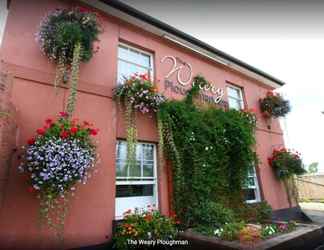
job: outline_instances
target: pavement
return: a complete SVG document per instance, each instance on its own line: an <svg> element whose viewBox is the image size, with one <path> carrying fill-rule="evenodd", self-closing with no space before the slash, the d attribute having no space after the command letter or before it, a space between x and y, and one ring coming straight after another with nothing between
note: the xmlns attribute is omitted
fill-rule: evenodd
<svg viewBox="0 0 324 250"><path fill-rule="evenodd" d="M309 217L313 220L313 222L317 224L324 225L324 203L314 202L309 202L305 203L299 203L300 207L301 207L303 212Z"/></svg>

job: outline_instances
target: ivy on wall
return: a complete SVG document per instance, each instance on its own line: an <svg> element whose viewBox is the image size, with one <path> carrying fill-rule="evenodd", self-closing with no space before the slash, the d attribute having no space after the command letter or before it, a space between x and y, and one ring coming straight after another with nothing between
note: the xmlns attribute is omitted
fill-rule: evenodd
<svg viewBox="0 0 324 250"><path fill-rule="evenodd" d="M194 84L183 101L168 101L162 104L158 113L158 119L160 138L160 143L166 156L172 163L173 183L173 208L185 226L192 226L198 220L197 211L202 210L201 205L208 201L220 203L230 208L233 204L243 204L243 194L242 190L249 170L255 163L256 157L254 150L255 139L254 135L255 123L252 116L244 112L233 110L226 111L209 107L200 107L194 104L194 99L199 93L199 84ZM193 80L202 83L201 78L197 77Z"/></svg>

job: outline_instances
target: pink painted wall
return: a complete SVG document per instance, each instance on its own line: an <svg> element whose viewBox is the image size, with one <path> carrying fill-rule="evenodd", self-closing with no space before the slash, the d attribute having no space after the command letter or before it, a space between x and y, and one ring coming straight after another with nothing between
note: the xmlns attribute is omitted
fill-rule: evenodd
<svg viewBox="0 0 324 250"><path fill-rule="evenodd" d="M165 40L134 27L117 19L106 15L103 19L105 32L100 36L100 50L88 64L82 64L78 100L75 116L83 120L92 120L100 130L98 138L100 144L98 149L101 156L101 162L98 167L99 171L87 185L79 185L76 196L71 201L71 209L66 221L65 236L65 248L95 244L105 242L111 235L114 215L115 187L115 150L116 138L126 137L122 117L112 99L112 89L116 86L117 66L117 49L119 40L152 52L154 56L154 75L160 91L164 91L163 80L170 67L167 63L161 65L160 60L167 55L177 56L192 65L194 74L201 73L209 80L224 88L228 82L243 87L247 107L257 109L258 120L257 139L257 149L261 162L259 168L259 173L264 197L275 210L288 207L287 197L282 186L275 178L266 160L272 150L272 145L283 144L282 132L277 121L273 121L271 130L267 129L266 122L262 119L258 106L258 99L264 95L268 89L266 86L242 75L176 46ZM68 91L61 87L56 96L52 84L54 77L54 66L42 55L34 38L41 18L45 13L58 7L66 6L66 2L57 0L27 1L12 0L9 13L3 44L0 50L0 57L14 77L12 100L18 110L17 117L19 128L19 145L22 146L48 116L53 116L63 109ZM12 164L9 181L4 195L4 205L0 211L0 246L6 249L24 246L23 249L55 249L58 245L57 240L48 231L39 229L37 225L38 201L35 195L27 192L27 185L17 171L17 159ZM140 116L138 120L139 140L157 142L156 119L146 116ZM159 202L161 211L167 215L169 210L168 177L166 169L159 169ZM166 90L167 97L183 98Z"/></svg>

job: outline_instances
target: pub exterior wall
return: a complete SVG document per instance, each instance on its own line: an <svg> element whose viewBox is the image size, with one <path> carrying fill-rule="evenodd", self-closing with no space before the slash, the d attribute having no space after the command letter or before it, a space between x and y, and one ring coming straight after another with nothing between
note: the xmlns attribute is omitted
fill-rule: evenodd
<svg viewBox="0 0 324 250"><path fill-rule="evenodd" d="M120 20L102 13L104 30L100 37L100 50L90 62L81 66L79 90L75 116L83 120L89 119L101 130L98 137L101 162L98 167L99 171L87 185L80 185L75 196L71 201L70 212L66 220L65 235L65 248L96 244L104 242L111 238L113 221L115 212L115 147L117 138L125 138L125 129L121 113L112 99L112 89L116 86L117 68L117 49L120 41L153 53L154 57L154 79L160 91L170 98L183 98L183 96L173 92L169 89L165 90L164 79L172 64L166 62L160 63L163 57L169 55L178 57L192 65L194 75L200 73L218 87L225 88L227 84L234 84L243 88L246 107L257 109L258 122L256 134L257 142L257 150L260 160L258 175L263 198L269 202L274 209L288 208L287 198L283 187L276 179L266 161L275 146L283 145L283 136L278 122L274 119L270 130L259 112L258 101L270 88L263 84L200 56L190 51ZM65 1L49 0L30 0L27 5L25 1L11 0L5 33L0 53L0 58L13 76L13 83L11 100L17 110L17 123L19 128L18 147L22 146L48 116L53 116L62 110L69 91L65 88L60 88L56 96L52 84L54 77L55 68L40 51L34 37L41 19L47 12L56 8L69 6ZM5 192L5 198L0 213L0 245L7 249L22 246L26 249L55 249L58 243L51 233L38 227L37 222L38 201L35 195L27 192L27 185L17 171L18 159L12 162ZM138 134L139 140L158 143L155 117L138 116ZM166 168L159 170L159 209L165 214L169 214L170 186ZM170 80L177 82L173 75Z"/></svg>

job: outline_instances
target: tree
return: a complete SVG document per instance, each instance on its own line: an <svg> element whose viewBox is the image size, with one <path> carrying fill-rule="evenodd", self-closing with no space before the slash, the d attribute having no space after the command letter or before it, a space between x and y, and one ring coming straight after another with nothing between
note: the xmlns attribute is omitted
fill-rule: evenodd
<svg viewBox="0 0 324 250"><path fill-rule="evenodd" d="M314 174L318 172L318 167L319 163L318 162L314 162L310 164L309 164L308 168L308 172Z"/></svg>

